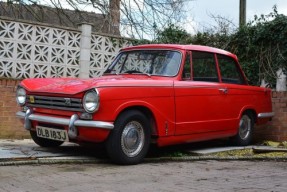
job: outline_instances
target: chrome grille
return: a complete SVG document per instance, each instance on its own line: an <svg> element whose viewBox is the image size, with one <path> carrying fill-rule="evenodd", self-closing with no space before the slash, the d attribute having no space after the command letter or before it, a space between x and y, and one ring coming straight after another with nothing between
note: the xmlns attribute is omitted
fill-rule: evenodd
<svg viewBox="0 0 287 192"><path fill-rule="evenodd" d="M63 110L76 111L84 111L82 104L82 99L71 98L57 97L38 96L32 95L28 95L26 99L27 106L34 107L44 108L55 109Z"/></svg>

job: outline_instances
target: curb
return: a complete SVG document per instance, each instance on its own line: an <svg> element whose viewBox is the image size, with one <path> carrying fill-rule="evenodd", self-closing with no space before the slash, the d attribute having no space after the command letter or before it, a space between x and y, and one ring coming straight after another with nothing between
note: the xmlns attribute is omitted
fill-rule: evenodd
<svg viewBox="0 0 287 192"><path fill-rule="evenodd" d="M188 156L186 157L163 157L157 158L145 159L145 162L156 162L163 161L161 162L168 161L182 162L195 161L213 160L224 161L257 161L261 160L268 161L274 161L278 160L283 161L287 161L287 157L230 157L225 157L207 156L198 156L200 157L192 156Z"/></svg>
<svg viewBox="0 0 287 192"><path fill-rule="evenodd" d="M189 157L166 157L152 158L148 158L144 159L143 163L151 163L172 162L183 162L202 161L207 161L211 160L220 161L287 161L287 157L225 157L203 156L197 157L191 156L187 156ZM40 159L32 160L4 161L0 162L0 166L7 166L28 165L32 165L51 164L93 164L97 163L102 164L109 163L111 162L107 159L56 159L38 158Z"/></svg>
<svg viewBox="0 0 287 192"><path fill-rule="evenodd" d="M0 162L0 166L9 166L26 165L31 165L48 164L71 164L75 163L80 164L86 164L98 163L102 163L106 162L104 160L94 159L37 159L35 160L28 160L10 161L4 161Z"/></svg>

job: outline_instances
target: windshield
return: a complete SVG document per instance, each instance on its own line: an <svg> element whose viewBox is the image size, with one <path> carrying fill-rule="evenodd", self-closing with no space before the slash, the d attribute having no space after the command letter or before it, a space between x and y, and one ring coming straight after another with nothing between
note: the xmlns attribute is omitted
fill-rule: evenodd
<svg viewBox="0 0 287 192"><path fill-rule="evenodd" d="M143 74L163 76L175 76L178 72L181 61L181 53L177 51L165 50L137 50L135 51L121 52L116 58L112 64L105 73L120 74L127 74L125 73L134 74L143 73Z"/></svg>

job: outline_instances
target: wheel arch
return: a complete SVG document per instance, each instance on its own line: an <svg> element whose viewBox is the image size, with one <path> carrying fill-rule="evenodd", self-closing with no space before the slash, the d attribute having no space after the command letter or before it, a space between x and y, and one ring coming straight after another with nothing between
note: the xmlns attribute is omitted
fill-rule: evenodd
<svg viewBox="0 0 287 192"><path fill-rule="evenodd" d="M140 105L136 105L134 106L130 106L126 107L119 111L118 110L117 117L117 118L122 114L127 111L134 110L140 111L142 113L148 118L150 124L151 134L153 135L157 135L158 133L156 121L156 119L153 112L152 111L152 110L145 106Z"/></svg>
<svg viewBox="0 0 287 192"><path fill-rule="evenodd" d="M244 146L249 145L252 141L254 125L257 120L257 114L255 109L251 108L245 108L245 109L241 111L239 119L237 132L235 136L231 137L231 143L237 146ZM243 116L248 116L247 119ZM249 121L250 119L251 121L251 122Z"/></svg>
<svg viewBox="0 0 287 192"><path fill-rule="evenodd" d="M246 107L248 108L245 108L241 111L239 119L240 119L240 118L244 113L248 113L252 115L254 122L255 124L257 121L257 113L255 109L251 107Z"/></svg>

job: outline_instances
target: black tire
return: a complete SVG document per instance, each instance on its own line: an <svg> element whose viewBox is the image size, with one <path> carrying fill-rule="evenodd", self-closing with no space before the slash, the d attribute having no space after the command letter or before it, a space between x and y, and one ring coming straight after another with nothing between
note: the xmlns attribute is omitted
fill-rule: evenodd
<svg viewBox="0 0 287 192"><path fill-rule="evenodd" d="M115 127L111 132L106 143L106 149L109 156L114 163L125 165L130 165L137 164L142 162L148 151L150 143L151 133L150 124L147 118L144 114L139 111L135 110L131 110L124 112L119 116L115 122Z"/></svg>
<svg viewBox="0 0 287 192"><path fill-rule="evenodd" d="M53 148L53 147L57 147L63 144L64 143L63 141L59 141L47 139L44 138L38 137L35 131L30 131L31 138L32 138L35 143L42 147Z"/></svg>
<svg viewBox="0 0 287 192"><path fill-rule="evenodd" d="M250 144L252 140L254 127L254 118L252 114L253 113L245 112L241 117L239 123L238 131L237 135L231 138L231 141L233 145L240 146L246 146Z"/></svg>

